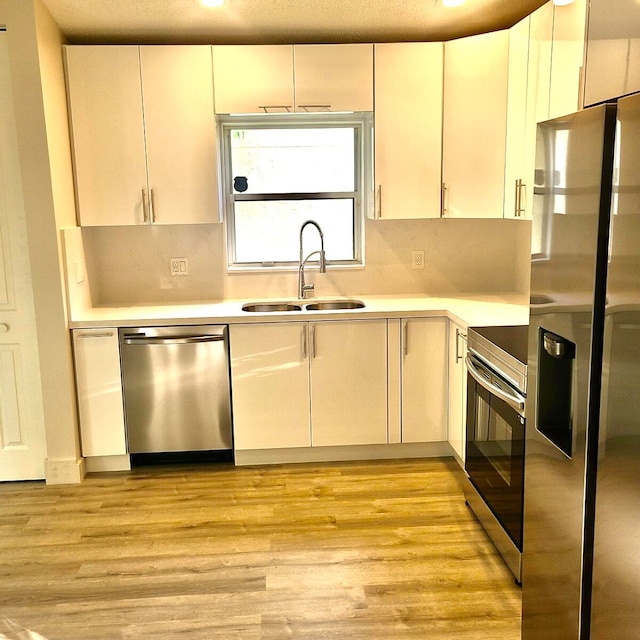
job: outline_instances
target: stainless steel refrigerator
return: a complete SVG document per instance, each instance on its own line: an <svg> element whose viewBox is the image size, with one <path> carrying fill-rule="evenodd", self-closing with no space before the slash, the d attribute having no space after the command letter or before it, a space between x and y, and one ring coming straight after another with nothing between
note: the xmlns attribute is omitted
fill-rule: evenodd
<svg viewBox="0 0 640 640"><path fill-rule="evenodd" d="M640 637L640 94L538 125L538 136L532 231L531 293L526 420L523 563L523 640L625 639Z"/></svg>

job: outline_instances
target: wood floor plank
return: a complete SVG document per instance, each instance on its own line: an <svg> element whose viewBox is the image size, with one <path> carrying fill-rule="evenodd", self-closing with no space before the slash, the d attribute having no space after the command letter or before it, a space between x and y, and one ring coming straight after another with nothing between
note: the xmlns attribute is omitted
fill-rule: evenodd
<svg viewBox="0 0 640 640"><path fill-rule="evenodd" d="M450 459L284 465L236 468L227 463L137 468L131 471L88 476L83 484L50 488L40 483L0 484L0 614L50 640L211 639L341 639L518 640L520 636L520 591L503 562L463 499L461 469Z"/></svg>

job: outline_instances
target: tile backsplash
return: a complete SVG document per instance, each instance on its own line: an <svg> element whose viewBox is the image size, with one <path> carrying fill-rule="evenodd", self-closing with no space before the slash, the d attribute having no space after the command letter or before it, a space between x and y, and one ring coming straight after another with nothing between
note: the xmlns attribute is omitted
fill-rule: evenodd
<svg viewBox="0 0 640 640"><path fill-rule="evenodd" d="M315 282L315 296L398 294L418 294L444 296L482 294L527 294L529 283L530 239L531 222L512 220L481 220L438 219L434 220L367 221L365 231L366 255L364 268L332 269L321 275L313 267L307 271L307 281ZM297 270L266 272L228 272L226 268L224 225L219 224L191 225L120 227L88 227L81 230L93 306L217 301L225 299L264 297L295 297L297 290ZM187 257L189 275L171 276L169 260L174 257ZM425 268L418 271L411 268L411 250L425 250Z"/></svg>

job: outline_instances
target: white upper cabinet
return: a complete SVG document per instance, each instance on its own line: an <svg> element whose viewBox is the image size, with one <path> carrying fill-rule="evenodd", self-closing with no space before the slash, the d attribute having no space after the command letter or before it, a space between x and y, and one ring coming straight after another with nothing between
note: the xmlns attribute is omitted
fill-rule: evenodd
<svg viewBox="0 0 640 640"><path fill-rule="evenodd" d="M494 218L503 216L508 77L509 31L495 32L445 42L444 77L443 155L443 216L448 217Z"/></svg>
<svg viewBox="0 0 640 640"><path fill-rule="evenodd" d="M504 189L504 218L525 218L530 216L527 205L530 185L527 179L526 142L527 118L528 68L530 29L530 20L528 16L509 30L507 115L506 128L506 154Z"/></svg>
<svg viewBox="0 0 640 640"><path fill-rule="evenodd" d="M443 43L387 43L374 45L375 61L375 173L376 195L375 217L385 219L416 218L440 218L441 195L443 56Z"/></svg>
<svg viewBox="0 0 640 640"><path fill-rule="evenodd" d="M585 94L584 105L590 105L640 91L640 2L616 2L614 6L611 0L589 0L589 11L586 61Z"/></svg>
<svg viewBox="0 0 640 640"><path fill-rule="evenodd" d="M95 46L66 46L67 82L73 143L76 189L80 221L81 225L129 225L142 223L146 214L146 202L147 178L138 46Z"/></svg>
<svg viewBox="0 0 640 640"><path fill-rule="evenodd" d="M331 45L294 45L294 54L295 110L303 112L328 111L373 111L373 46L369 44L333 44Z"/></svg>
<svg viewBox="0 0 640 640"><path fill-rule="evenodd" d="M268 113L289 112L294 110L293 46L289 45L231 45L229 46L213 46L214 83L215 95L215 113Z"/></svg>
<svg viewBox="0 0 640 640"><path fill-rule="evenodd" d="M251 45L213 46L215 86L215 111L220 114L237 113L319 112L328 111L371 111L373 107L373 44L346 44L342 45Z"/></svg>
<svg viewBox="0 0 640 640"><path fill-rule="evenodd" d="M581 77L584 60L587 10L587 0L576 0L571 4L564 6L554 5L554 14L551 68L549 115L550 119L569 114L578 110L583 104L580 96L582 84Z"/></svg>
<svg viewBox="0 0 640 640"><path fill-rule="evenodd" d="M219 222L218 201L215 120L213 113L213 97L211 49L205 46L91 46L66 46L67 77L77 196L80 224L84 226Z"/></svg>

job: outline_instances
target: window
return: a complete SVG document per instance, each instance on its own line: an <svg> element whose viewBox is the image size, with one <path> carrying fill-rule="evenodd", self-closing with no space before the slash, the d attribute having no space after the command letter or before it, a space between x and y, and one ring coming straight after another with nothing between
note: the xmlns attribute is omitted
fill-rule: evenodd
<svg viewBox="0 0 640 640"><path fill-rule="evenodd" d="M225 116L219 119L223 153L223 183L225 187L225 214L227 234L228 264L230 268L289 268L297 266L299 257L299 233L301 225L308 219L316 221L323 230L327 265L362 265L363 219L371 182L365 177L371 173L371 133L370 114L323 114ZM305 255L319 247L312 244L319 240L315 234L305 234Z"/></svg>

